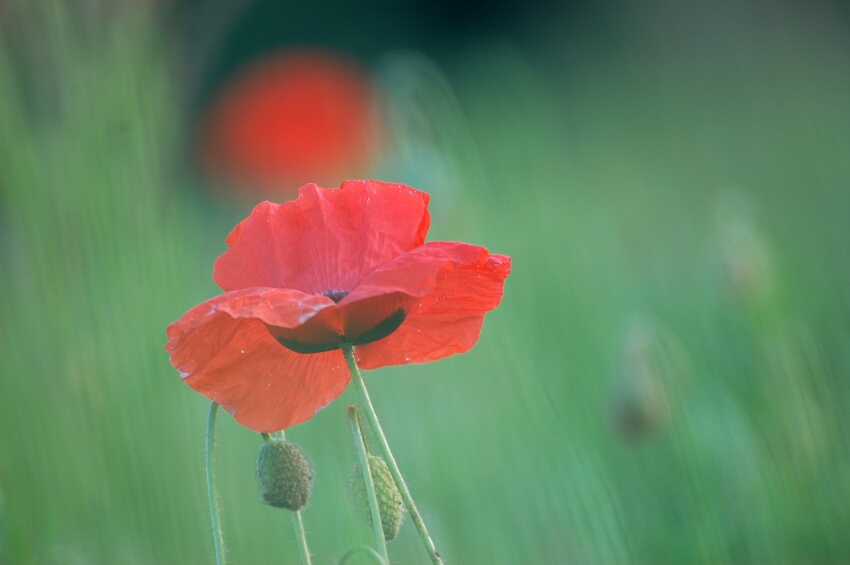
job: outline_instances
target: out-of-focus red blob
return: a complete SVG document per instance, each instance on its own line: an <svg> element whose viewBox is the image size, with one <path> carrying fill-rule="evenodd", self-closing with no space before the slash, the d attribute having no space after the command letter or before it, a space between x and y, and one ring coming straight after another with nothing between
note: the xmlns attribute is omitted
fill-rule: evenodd
<svg viewBox="0 0 850 565"><path fill-rule="evenodd" d="M319 50L288 50L268 55L254 62L221 89L208 107L200 123L198 143L199 164L205 176L235 192L257 196L278 196L295 194L299 186L310 180L332 186L344 179L361 176L367 172L376 128L371 109L371 85L367 73L355 63L341 55Z"/></svg>

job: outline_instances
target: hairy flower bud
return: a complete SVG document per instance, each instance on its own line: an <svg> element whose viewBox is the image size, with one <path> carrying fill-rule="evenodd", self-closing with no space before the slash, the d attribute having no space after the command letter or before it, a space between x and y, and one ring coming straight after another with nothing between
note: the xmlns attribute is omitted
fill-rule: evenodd
<svg viewBox="0 0 850 565"><path fill-rule="evenodd" d="M313 469L308 459L296 444L276 439L264 443L260 450L257 460L257 472L263 501L271 506L296 511L303 507L306 503L311 491L313 483Z"/></svg>
<svg viewBox="0 0 850 565"><path fill-rule="evenodd" d="M387 541L393 540L399 532L403 519L404 508L402 498L397 486L385 461L380 457L369 455L369 464L378 504L384 536ZM348 494L358 518L371 527L372 523L372 516L365 482L361 466L359 461L354 468L348 484Z"/></svg>

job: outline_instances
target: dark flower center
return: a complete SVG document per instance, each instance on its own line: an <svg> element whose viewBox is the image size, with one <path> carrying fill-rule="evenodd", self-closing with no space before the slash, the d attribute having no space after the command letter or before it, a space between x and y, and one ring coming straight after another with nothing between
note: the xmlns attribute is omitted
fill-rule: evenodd
<svg viewBox="0 0 850 565"><path fill-rule="evenodd" d="M277 341L294 352L304 354L330 351L346 347L363 345L377 341L388 336L401 326L407 316L404 308L400 308L368 330L356 336L341 336L336 340L330 342L314 343L303 342L296 339L290 339L276 336Z"/></svg>
<svg viewBox="0 0 850 565"><path fill-rule="evenodd" d="M339 302L350 293L350 291L340 290L333 290L331 289L322 294L337 303Z"/></svg>

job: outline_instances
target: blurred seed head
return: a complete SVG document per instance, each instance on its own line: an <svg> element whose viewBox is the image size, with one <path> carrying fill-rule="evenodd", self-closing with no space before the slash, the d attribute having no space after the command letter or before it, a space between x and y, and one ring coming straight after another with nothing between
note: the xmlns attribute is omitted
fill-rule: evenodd
<svg viewBox="0 0 850 565"><path fill-rule="evenodd" d="M620 374L612 401L612 415L614 427L624 439L637 440L649 436L665 425L669 420L670 413L665 383L670 364L655 328L647 319L634 320L630 325L623 344Z"/></svg>
<svg viewBox="0 0 850 565"><path fill-rule="evenodd" d="M716 234L724 286L736 300L746 305L757 305L763 303L769 296L772 290L774 273L769 248L765 239L756 226L752 213L752 206L747 196L737 193L726 193L719 199L716 211Z"/></svg>
<svg viewBox="0 0 850 565"><path fill-rule="evenodd" d="M403 501L397 486L385 461L380 457L368 455L371 474L376 493L383 531L386 541L392 541L397 535L403 522L404 510ZM353 469L348 485L348 495L357 516L365 524L371 528L372 524L372 516L364 476L359 461Z"/></svg>
<svg viewBox="0 0 850 565"><path fill-rule="evenodd" d="M394 51L384 56L376 65L376 72L381 88L376 90L375 113L381 116L383 146L376 166L378 178L394 178L431 194L431 208L440 212L433 214L432 222L449 223L461 194L475 189L481 175L476 158L476 144L467 124L467 119L450 82L436 63L421 53L410 51Z"/></svg>
<svg viewBox="0 0 850 565"><path fill-rule="evenodd" d="M261 493L264 502L268 505L293 511L297 511L305 505L310 495L313 484L314 472L310 462L298 445L276 439L271 441L264 443L260 450L257 460L257 475L259 480Z"/></svg>

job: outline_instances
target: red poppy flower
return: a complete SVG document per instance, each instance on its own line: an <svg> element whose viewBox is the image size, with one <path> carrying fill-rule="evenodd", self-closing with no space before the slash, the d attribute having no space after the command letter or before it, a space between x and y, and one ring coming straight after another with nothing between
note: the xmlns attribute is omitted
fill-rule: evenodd
<svg viewBox="0 0 850 565"><path fill-rule="evenodd" d="M353 345L358 363L365 369L435 360L469 350L479 337L485 313L499 305L512 260L508 257L490 254L485 248L458 242L424 242L430 223L427 194L403 185L371 181L347 181L338 189L323 189L311 183L301 188L298 199L281 205L263 201L225 239L230 248L216 260L213 277L224 293L193 308L167 329L171 362L190 387L223 405L242 424L261 433L284 429L307 420L342 393L351 378L340 348Z"/></svg>
<svg viewBox="0 0 850 565"><path fill-rule="evenodd" d="M340 54L321 50L288 50L267 55L255 61L218 93L204 114L199 131L199 163L205 175L237 191L270 195L293 194L296 187L312 179L328 179L335 184L353 172L366 170L371 157L370 140L378 128L371 109L373 87L365 70Z"/></svg>

